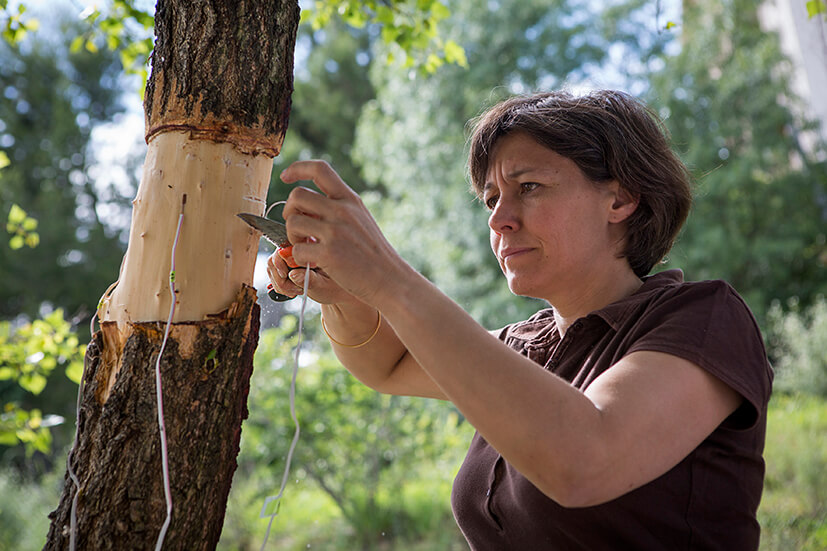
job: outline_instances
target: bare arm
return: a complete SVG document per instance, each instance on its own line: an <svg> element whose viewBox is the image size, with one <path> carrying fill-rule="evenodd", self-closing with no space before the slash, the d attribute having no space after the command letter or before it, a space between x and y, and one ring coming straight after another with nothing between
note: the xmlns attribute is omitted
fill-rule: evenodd
<svg viewBox="0 0 827 551"><path fill-rule="evenodd" d="M379 300L381 307L414 358L490 444L543 492L565 506L590 506L609 501L664 474L697 447L742 402L739 394L691 362L660 352L637 352L629 355L598 378L584 393L512 350L475 323L466 313L443 295L434 293L430 284L417 275L406 281L407 297L390 292Z"/></svg>
<svg viewBox="0 0 827 551"><path fill-rule="evenodd" d="M380 392L391 394L447 399L433 380L418 364L398 338L386 319L380 318L379 330L369 343L357 348L342 345L339 343L360 343L370 336L376 325L377 311L369 307L363 307L370 311L365 313L352 307L322 306L323 318L328 332L335 340L331 340L331 344L337 357L348 370L363 383ZM363 322L373 316L374 327L366 327Z"/></svg>
<svg viewBox="0 0 827 551"><path fill-rule="evenodd" d="M317 268L311 271L309 282L309 296L321 304L324 323L336 356L349 371L364 384L380 392L391 394L447 399L433 380L408 352L386 319L380 319L377 309L368 305L343 289L327 275L324 270ZM302 294L306 268L289 269L285 260L275 252L268 260L267 273L276 290L290 297ZM366 210L356 195L352 194L349 198L356 204L356 215L361 215L363 224L370 226L372 219L365 220ZM325 164L327 176L344 185L335 173ZM375 335L371 338L379 318L381 323ZM303 189L296 191L311 194L315 192ZM366 342L370 341L359 347L347 346Z"/></svg>
<svg viewBox="0 0 827 551"><path fill-rule="evenodd" d="M737 407L741 396L696 365L668 354L649 352L632 353L597 379L584 394L502 343L477 324L472 318L397 256L350 189L323 163L299 162L285 172L285 181L312 179L327 196L306 190L294 190L284 211L297 262L319 264L329 279L365 306L361 313L343 301L337 302L339 319L330 318L329 331L343 342L360 342L375 326L377 309L383 313L383 326L374 343L358 349L335 349L345 365L373 387L401 393L447 397L503 456L544 493L565 506L588 506L611 500L663 474L682 460ZM373 363L382 363L381 368L368 374Z"/></svg>

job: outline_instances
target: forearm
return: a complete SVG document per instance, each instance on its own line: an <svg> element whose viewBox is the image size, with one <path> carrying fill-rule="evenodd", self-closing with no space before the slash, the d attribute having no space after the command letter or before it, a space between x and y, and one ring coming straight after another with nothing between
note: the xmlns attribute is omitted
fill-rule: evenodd
<svg viewBox="0 0 827 551"><path fill-rule="evenodd" d="M591 401L579 391L525 357L507 347L474 321L470 316L422 277L407 278L404 285L382 297L380 306L384 315L415 360L487 441L524 475L548 495L565 502L571 493L570 482L584 472L583 458L594 454L601 414Z"/></svg>
<svg viewBox="0 0 827 551"><path fill-rule="evenodd" d="M446 399L432 380L415 362L388 323L374 308L361 304L348 304L344 305L322 305L322 317L326 333L336 356L340 361L358 380L377 391L390 394Z"/></svg>
<svg viewBox="0 0 827 551"><path fill-rule="evenodd" d="M335 354L346 368L358 379L370 387L378 389L405 353L405 349L392 330L381 318L376 309L361 303L322 305L322 323Z"/></svg>

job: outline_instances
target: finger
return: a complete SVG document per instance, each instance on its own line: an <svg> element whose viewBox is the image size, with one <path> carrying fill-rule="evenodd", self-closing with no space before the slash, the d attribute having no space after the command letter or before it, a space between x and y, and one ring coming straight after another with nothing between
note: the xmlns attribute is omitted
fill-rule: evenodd
<svg viewBox="0 0 827 551"><path fill-rule="evenodd" d="M335 171L326 161L318 160L309 160L305 161L297 161L288 166L280 175L281 179L286 183L292 183L302 180L310 180L326 195L331 198L343 198L352 195L354 192L339 176Z"/></svg>
<svg viewBox="0 0 827 551"><path fill-rule="evenodd" d="M268 257L267 264L267 271L271 278L272 279L285 280L287 276L289 269L284 259L276 251ZM278 281L272 281L275 283Z"/></svg>
<svg viewBox="0 0 827 551"><path fill-rule="evenodd" d="M309 279L307 291L309 297L322 304L351 302L355 300L354 297L345 291L328 277L325 273L319 270L311 270L309 273ZM291 277L295 277L297 282L300 280L300 285L304 287L304 278L307 271L302 268L291 270Z"/></svg>
<svg viewBox="0 0 827 551"><path fill-rule="evenodd" d="M289 193L288 199L282 212L282 216L285 221L294 215L304 215L318 218L320 213L326 208L326 202L330 202L331 199L317 191L304 187L297 187Z"/></svg>
<svg viewBox="0 0 827 551"><path fill-rule="evenodd" d="M329 223L319 218L306 215L295 214L290 216L286 219L286 225L288 238L293 245L293 255L294 259L298 264L302 265L306 264L309 259L302 257L302 260L296 257L296 252L295 247L297 244L310 243L317 243L325 239L329 232Z"/></svg>
<svg viewBox="0 0 827 551"><path fill-rule="evenodd" d="M294 284L289 278L289 269L284 260L274 253L268 260L267 267L267 273L273 287L279 293L290 296L295 296L301 293L301 288Z"/></svg>

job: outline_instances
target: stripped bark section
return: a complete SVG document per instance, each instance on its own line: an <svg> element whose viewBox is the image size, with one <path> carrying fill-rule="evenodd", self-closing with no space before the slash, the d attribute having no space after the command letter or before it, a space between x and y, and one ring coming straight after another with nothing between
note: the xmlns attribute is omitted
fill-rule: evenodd
<svg viewBox="0 0 827 551"><path fill-rule="evenodd" d="M247 287L238 296L236 316L196 323L174 325L160 362L173 503L172 521L165 542L164 549L214 549L219 539L227 500L239 450L242 420L249 414L246 405L259 327L259 310L254 289ZM81 408L78 445L73 457L73 468L81 483L78 511L78 549L120 550L131 549L152 549L166 517L155 392L155 364L164 334L163 323L132 323L116 365L107 365L107 343L99 331L87 351L86 387ZM71 502L76 489L67 476L60 507L50 515L52 521L46 549L68 549ZM107 393L102 388L114 372L114 383Z"/></svg>

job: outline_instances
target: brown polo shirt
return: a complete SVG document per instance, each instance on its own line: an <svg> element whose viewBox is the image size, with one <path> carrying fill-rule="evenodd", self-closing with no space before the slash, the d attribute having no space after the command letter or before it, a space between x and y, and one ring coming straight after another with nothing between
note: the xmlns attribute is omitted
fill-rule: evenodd
<svg viewBox="0 0 827 551"><path fill-rule="evenodd" d="M574 322L561 341L551 309L542 310L527 320L504 328L498 335L507 345L584 391L598 376L628 354L641 350L659 351L687 359L713 374L744 397L743 405L673 469L649 483L603 505L567 509L544 495L497 453L478 433L474 436L466 458L453 484L452 505L457 522L473 551L572 550L757 550L760 530L755 516L762 492L764 470L763 453L767 406L773 378L758 326L745 303L729 285L721 281L685 282L679 269L650 276L636 293Z"/></svg>

